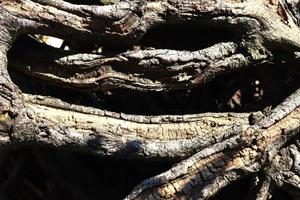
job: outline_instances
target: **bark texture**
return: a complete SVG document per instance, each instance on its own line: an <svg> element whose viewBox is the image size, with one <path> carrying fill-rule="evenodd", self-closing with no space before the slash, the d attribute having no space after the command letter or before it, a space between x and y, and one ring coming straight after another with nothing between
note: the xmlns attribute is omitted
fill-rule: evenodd
<svg viewBox="0 0 300 200"><path fill-rule="evenodd" d="M116 91L125 89L138 92L163 92L203 87L219 76L264 64L298 65L300 48L299 2L284 0L229 0L217 1L147 0L121 1L111 5L79 5L57 0L0 0L0 138L1 148L6 149L23 144L42 145L85 151L100 156L131 159L175 160L180 162L167 171L144 181L135 187L125 199L207 199L214 196L219 190L236 181L248 176L256 176L253 185L252 199L269 199L274 188L281 188L291 194L294 199L299 199L300 189L300 148L299 144L300 122L300 93L299 84L291 95L269 112L220 113L214 112L195 114L171 115L141 115L110 111L68 102L58 98L37 94L25 94L12 80L8 71L8 61L9 68L33 80L38 80L46 84L92 95L98 92ZM143 45L142 41L146 34L156 28L169 25L185 25L222 27L234 33L227 41L217 41L212 45L192 50L159 48ZM74 48L68 51L39 43L36 34L56 36L62 39ZM25 46L18 44L17 39L25 35L31 35L31 45ZM97 52L90 50L96 46L102 50Z"/></svg>

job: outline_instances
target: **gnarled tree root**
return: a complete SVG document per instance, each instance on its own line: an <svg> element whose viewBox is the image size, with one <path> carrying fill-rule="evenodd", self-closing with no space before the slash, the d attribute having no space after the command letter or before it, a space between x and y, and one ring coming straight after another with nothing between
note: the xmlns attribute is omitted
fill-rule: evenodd
<svg viewBox="0 0 300 200"><path fill-rule="evenodd" d="M127 49L121 53L99 54L77 52L67 52L35 44L17 60L19 52L12 53L11 68L33 78L55 85L82 91L106 90L120 88L143 91L159 91L200 87L221 74L264 63L285 62L284 57L295 63L299 62L297 55L300 48L300 42L297 9L290 3L281 0L267 1L260 0L252 1L207 1L203 0L195 1L172 0L168 1L123 1L114 5L102 6L94 6L78 5L56 0L1 0L0 5L0 138L1 149L25 143L38 144L49 144L56 147L72 148L89 151L101 156L124 157L148 159L185 159L169 170L138 185L125 199L207 199L232 182L254 173L261 173L263 178L254 183L257 193L252 197L258 199L268 199L273 187L281 187L296 197L300 192L299 163L300 93L299 89L267 115L253 123L249 122L250 113L212 113L189 115L142 116L111 112L67 103L55 98L27 94L23 94L11 80L7 68L7 53L16 38L25 34L47 34L78 43L86 41L105 47L113 45ZM183 51L168 49L146 49L132 50L132 45L138 44L142 37L152 28L167 24L201 24L205 23L238 29L240 35L230 41L221 43L196 51Z"/></svg>

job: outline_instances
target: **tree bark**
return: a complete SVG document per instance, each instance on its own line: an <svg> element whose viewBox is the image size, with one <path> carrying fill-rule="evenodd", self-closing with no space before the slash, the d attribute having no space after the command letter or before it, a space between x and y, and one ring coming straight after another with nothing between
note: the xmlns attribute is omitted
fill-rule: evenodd
<svg viewBox="0 0 300 200"><path fill-rule="evenodd" d="M73 104L54 97L25 93L13 82L8 71L8 60L11 69L31 79L35 79L47 84L79 92L93 93L124 89L140 92L161 92L203 87L219 76L266 63L273 65L280 63L298 65L300 47L299 2L275 0L269 1L260 0L188 1L171 0L167 1L122 1L112 5L79 5L57 0L0 0L0 133L1 149L7 149L24 144L43 145L89 152L98 156L133 159L181 160L169 170L147 180L136 186L125 199L207 199L214 196L219 190L236 181L250 175L262 174L255 184L252 199L268 199L274 187L279 187L291 194L295 199L299 199L300 187L300 148L299 144L300 122L300 89L298 89L269 113L259 112L236 113L230 112L175 115L160 115L152 116L120 113L87 106ZM140 42L146 34L155 28L170 25L192 24L198 26L208 25L233 30L238 34L229 41L219 42L203 49L191 50L144 48ZM36 34L56 36L83 48L75 50L67 51L50 47L36 41L25 47L15 42L22 36ZM88 51L95 44L104 50L100 53Z"/></svg>

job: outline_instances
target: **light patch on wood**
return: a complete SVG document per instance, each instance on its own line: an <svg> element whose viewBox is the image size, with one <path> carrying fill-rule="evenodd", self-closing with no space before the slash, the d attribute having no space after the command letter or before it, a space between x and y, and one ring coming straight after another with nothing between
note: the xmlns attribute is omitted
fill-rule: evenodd
<svg viewBox="0 0 300 200"><path fill-rule="evenodd" d="M86 113L82 112L51 107L37 104L29 101L27 106L33 110L38 119L45 119L46 121L50 121L56 124L64 123L71 128L77 129L77 132L83 132L95 130L102 133L112 133L120 136L125 135L132 138L141 138L165 140L176 139L185 139L202 136L205 138L211 137L212 135L217 136L217 134L223 133L229 129L231 129L234 124L240 123L243 130L244 130L249 126L248 119L248 115L240 113L237 116L229 114L222 114L219 116L213 113L177 116L148 116L128 115L121 113L112 113L91 108L91 113ZM45 97L37 101L50 101L52 100ZM54 103L54 105L58 106L59 102ZM25 95L27 99L31 95Z"/></svg>
<svg viewBox="0 0 300 200"><path fill-rule="evenodd" d="M157 13L163 13L165 10L163 3L164 2L158 1L156 2L152 2L148 3L145 9L148 11L151 11Z"/></svg>

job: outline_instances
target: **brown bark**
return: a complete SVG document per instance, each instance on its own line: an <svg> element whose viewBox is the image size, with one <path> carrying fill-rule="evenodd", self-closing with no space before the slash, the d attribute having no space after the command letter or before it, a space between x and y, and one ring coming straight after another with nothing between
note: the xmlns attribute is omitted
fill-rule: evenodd
<svg viewBox="0 0 300 200"><path fill-rule="evenodd" d="M128 158L182 160L168 171L146 180L132 190L126 199L206 199L212 197L221 189L233 182L251 174L263 174L255 185L253 199L268 199L273 187L281 187L297 199L300 192L300 152L299 140L300 118L300 89L297 90L268 114L264 115L260 112L248 113L213 113L151 116L120 113L65 102L57 98L23 93L12 81L8 72L7 53L18 37L30 34L52 35L85 47L76 51L64 51L36 43L23 49L17 44L10 54L10 68L32 79L36 79L50 85L71 89L75 92L82 91L90 93L118 89L127 89L140 92L165 91L202 87L220 75L266 63L274 64L281 63L298 64L300 47L298 10L293 3L278 0L268 1L261 0L235 1L231 0L219 1L122 1L113 5L99 6L78 5L56 0L0 0L0 133L1 148L14 147L24 143L35 145L50 145L56 148L69 148L105 156ZM145 35L154 28L169 24L191 24L199 26L208 25L226 27L238 32L237 36L226 42L218 42L212 46L203 49L189 50L142 48L140 42ZM93 43L107 50L100 53L85 52ZM255 121L250 120L254 115L259 117Z"/></svg>

